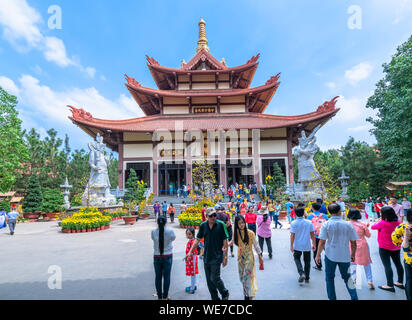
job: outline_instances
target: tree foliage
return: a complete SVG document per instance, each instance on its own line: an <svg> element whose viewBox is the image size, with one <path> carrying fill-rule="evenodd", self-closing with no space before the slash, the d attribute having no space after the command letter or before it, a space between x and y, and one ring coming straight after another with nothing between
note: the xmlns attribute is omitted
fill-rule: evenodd
<svg viewBox="0 0 412 320"><path fill-rule="evenodd" d="M9 191L15 183L17 178L20 175L19 170L23 169L22 163L28 159L27 149L22 138L21 125L21 121L18 117L18 112L16 108L17 102L17 98L14 96L9 94L0 87L0 191L5 192Z"/></svg>
<svg viewBox="0 0 412 320"><path fill-rule="evenodd" d="M43 198L42 191L38 175L34 173L30 176L27 187L27 194L24 199L22 204L22 208L24 212L28 213L37 212L42 210Z"/></svg>
<svg viewBox="0 0 412 320"><path fill-rule="evenodd" d="M400 180L411 180L412 176L412 127L411 123L412 107L412 35L408 40L398 48L390 63L383 64L384 78L378 82L374 93L368 100L366 107L377 111L377 119L370 118L366 119L375 127L370 131L375 135L377 142L377 147L383 160L391 167L391 179Z"/></svg>
<svg viewBox="0 0 412 320"><path fill-rule="evenodd" d="M216 177L215 172L211 164L205 160L200 160L202 161L197 161L193 163L192 176L194 186L195 185L199 186L200 191L204 197L205 194L205 188L206 184L209 184L213 186L216 182Z"/></svg>

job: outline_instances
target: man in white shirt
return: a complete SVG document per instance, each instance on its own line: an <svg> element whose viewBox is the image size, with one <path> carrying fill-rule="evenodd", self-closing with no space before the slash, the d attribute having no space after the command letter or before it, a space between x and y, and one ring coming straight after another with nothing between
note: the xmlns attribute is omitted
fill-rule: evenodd
<svg viewBox="0 0 412 320"><path fill-rule="evenodd" d="M357 233L352 224L341 219L341 214L340 205L333 203L328 206L328 210L331 215L330 219L322 225L319 237L320 241L318 250L315 261L320 264L322 250L325 248L325 268L327 292L329 300L336 300L336 295L334 281L336 267L338 266L342 277L352 300L358 300L357 292L350 274L350 263L355 260ZM351 251L349 248L349 242L351 245Z"/></svg>
<svg viewBox="0 0 412 320"><path fill-rule="evenodd" d="M295 209L295 213L298 218L292 222L290 232L290 249L293 254L294 259L299 275L298 283L304 282L304 279L307 284L309 282L310 274L311 251L316 249L315 229L311 221L305 219L304 216L305 211L304 207L300 206ZM301 257L303 253L304 269L302 268Z"/></svg>

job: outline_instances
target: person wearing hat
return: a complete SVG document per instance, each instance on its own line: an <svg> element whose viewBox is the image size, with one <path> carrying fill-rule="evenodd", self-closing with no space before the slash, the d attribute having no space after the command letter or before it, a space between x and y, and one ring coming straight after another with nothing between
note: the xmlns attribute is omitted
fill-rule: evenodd
<svg viewBox="0 0 412 320"><path fill-rule="evenodd" d="M230 242L233 236L232 224L231 222L230 215L226 212L224 206L221 204L219 203L215 205L214 208L216 210L217 220L224 222L228 232L229 236L228 242L229 240ZM230 245L231 257L234 257L233 249L233 245Z"/></svg>
<svg viewBox="0 0 412 320"><path fill-rule="evenodd" d="M269 259L272 259L272 252L271 237L272 233L271 228L271 219L270 219L268 214L269 214L268 208L266 206L262 206L260 210L257 212L259 212L259 216L257 218L257 232L259 244L260 248L263 253L264 242L265 240L268 248Z"/></svg>
<svg viewBox="0 0 412 320"><path fill-rule="evenodd" d="M209 207L206 211L207 220L201 224L195 240L190 250L184 259L187 260L191 256L193 251L199 244L201 239L204 238L204 268L207 284L212 300L220 300L218 292L220 293L223 300L228 300L229 296L229 292L225 287L220 275L220 265L222 264L224 268L227 264L227 252L229 235L225 223L217 219L216 211L213 207Z"/></svg>
<svg viewBox="0 0 412 320"><path fill-rule="evenodd" d="M20 214L19 213L16 209L16 205L12 205L11 212L8 213L7 216L8 223L10 231L10 235L14 235L14 232L17 221L17 217L18 218Z"/></svg>

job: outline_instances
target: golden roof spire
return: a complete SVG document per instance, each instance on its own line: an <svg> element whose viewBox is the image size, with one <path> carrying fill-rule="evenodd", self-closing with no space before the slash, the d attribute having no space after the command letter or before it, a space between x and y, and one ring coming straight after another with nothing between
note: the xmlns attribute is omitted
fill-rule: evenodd
<svg viewBox="0 0 412 320"><path fill-rule="evenodd" d="M201 20L199 22L199 35L198 46L196 50L196 52L200 51L202 49L209 51L207 37L206 39L205 22L202 17Z"/></svg>

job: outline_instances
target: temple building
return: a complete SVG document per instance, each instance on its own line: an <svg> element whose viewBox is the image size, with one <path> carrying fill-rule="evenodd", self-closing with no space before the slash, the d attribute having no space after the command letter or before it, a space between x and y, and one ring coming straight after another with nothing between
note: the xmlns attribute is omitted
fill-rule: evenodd
<svg viewBox="0 0 412 320"><path fill-rule="evenodd" d="M217 182L227 188L232 183L257 183L259 188L267 175L271 173L274 162L278 163L290 185L294 182L292 155L292 148L298 144L298 138L302 129L309 135L318 124L323 125L337 113L339 109L335 107L337 97L325 102L313 112L301 115L287 116L272 115L264 113L280 84L278 74L270 78L265 84L253 88L249 87L258 66L259 54L249 59L245 64L234 67L227 66L224 59L217 60L209 51L205 28L205 22L202 18L199 23L199 36L196 53L189 62L182 61L180 68L171 68L160 65L154 58L146 56L149 69L158 88L154 89L142 86L137 80L126 75L126 87L144 113L145 117L123 120L107 120L95 118L85 110L69 106L72 112L71 121L95 139L98 132L104 137L104 141L108 147L119 154L118 186L124 188L130 169L134 169L140 179L144 180L157 196L168 193L170 185L175 189L185 184L192 184L192 166L195 161L204 159L210 161L215 171Z"/></svg>

